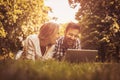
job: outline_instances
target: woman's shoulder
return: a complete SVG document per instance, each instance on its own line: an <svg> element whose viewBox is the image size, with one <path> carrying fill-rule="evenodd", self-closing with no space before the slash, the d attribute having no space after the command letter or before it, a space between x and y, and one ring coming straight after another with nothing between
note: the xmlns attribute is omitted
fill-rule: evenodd
<svg viewBox="0 0 120 80"><path fill-rule="evenodd" d="M32 34L28 36L27 39L34 39L38 38L38 35L36 34Z"/></svg>
<svg viewBox="0 0 120 80"><path fill-rule="evenodd" d="M33 35L29 35L26 39L25 41L28 42L29 41L33 41L31 42L35 41L39 41L38 35L36 34L31 34Z"/></svg>
<svg viewBox="0 0 120 80"><path fill-rule="evenodd" d="M32 34L27 37L29 38L35 38L39 36L36 34Z"/></svg>

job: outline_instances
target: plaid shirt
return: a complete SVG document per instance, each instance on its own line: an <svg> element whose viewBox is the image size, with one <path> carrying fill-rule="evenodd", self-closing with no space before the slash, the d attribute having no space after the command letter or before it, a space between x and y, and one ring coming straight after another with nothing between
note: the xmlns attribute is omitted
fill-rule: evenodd
<svg viewBox="0 0 120 80"><path fill-rule="evenodd" d="M59 60L61 60L63 56L64 56L66 51L68 48L65 48L65 46L63 46L63 43L64 37L60 37L57 41L57 43L55 45L55 52L53 57ZM80 42L80 40L78 38L74 43L71 49L81 49Z"/></svg>

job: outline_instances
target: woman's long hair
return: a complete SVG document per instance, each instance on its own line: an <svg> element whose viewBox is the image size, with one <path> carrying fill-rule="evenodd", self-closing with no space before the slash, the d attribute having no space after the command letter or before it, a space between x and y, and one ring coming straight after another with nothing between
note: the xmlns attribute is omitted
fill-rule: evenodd
<svg viewBox="0 0 120 80"><path fill-rule="evenodd" d="M49 22L44 24L43 24L40 29L39 34L40 41L41 40L48 40L52 38L53 36L54 38L54 33L55 35L57 31L58 33L59 25L57 23Z"/></svg>

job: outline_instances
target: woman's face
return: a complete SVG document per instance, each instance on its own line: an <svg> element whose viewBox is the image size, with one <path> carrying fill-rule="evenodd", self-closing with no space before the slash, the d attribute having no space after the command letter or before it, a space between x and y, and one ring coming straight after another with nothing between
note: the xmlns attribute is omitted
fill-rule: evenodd
<svg viewBox="0 0 120 80"><path fill-rule="evenodd" d="M50 40L50 44L55 44L57 39L59 36L59 29L58 29L53 33L55 34L51 35L50 39L51 38Z"/></svg>

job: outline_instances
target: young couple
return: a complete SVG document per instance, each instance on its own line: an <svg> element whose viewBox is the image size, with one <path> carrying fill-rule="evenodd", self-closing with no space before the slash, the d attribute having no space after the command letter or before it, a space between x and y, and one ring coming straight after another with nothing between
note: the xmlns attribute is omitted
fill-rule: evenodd
<svg viewBox="0 0 120 80"><path fill-rule="evenodd" d="M29 59L34 61L37 60L43 60L52 59L54 58L58 60L61 60L65 54L65 53L68 48L73 49L81 49L80 42L79 38L80 28L78 24L72 22L68 23L68 25L66 27L64 35L65 36L59 37L59 25L55 23L51 22L49 22L44 24L41 27L38 35L36 34L28 36L25 41L24 44L23 52L24 52L22 56L24 56L24 59Z"/></svg>

